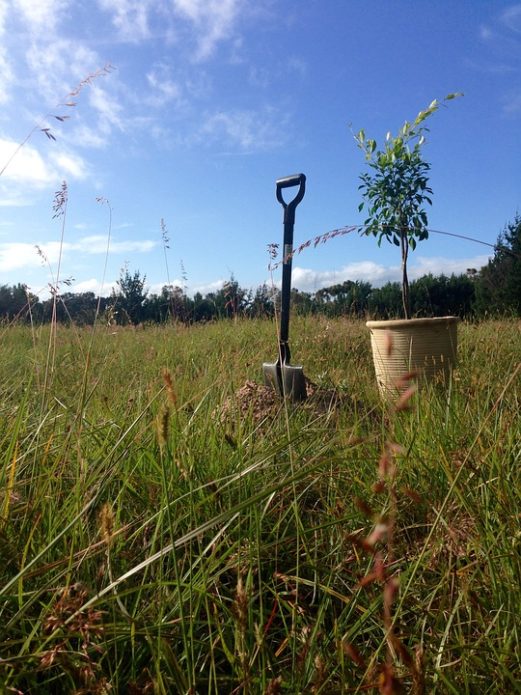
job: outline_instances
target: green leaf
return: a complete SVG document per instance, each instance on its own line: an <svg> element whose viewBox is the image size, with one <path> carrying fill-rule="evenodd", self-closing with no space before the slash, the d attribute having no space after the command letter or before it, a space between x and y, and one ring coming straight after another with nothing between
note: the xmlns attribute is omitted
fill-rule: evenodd
<svg viewBox="0 0 521 695"><path fill-rule="evenodd" d="M358 207L358 211L361 212L364 207L364 202L363 202L361 203L360 203Z"/></svg>

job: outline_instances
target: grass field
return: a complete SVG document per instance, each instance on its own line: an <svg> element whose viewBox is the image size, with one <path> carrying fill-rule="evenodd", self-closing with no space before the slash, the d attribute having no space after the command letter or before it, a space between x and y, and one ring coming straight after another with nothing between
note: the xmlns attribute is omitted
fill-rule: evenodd
<svg viewBox="0 0 521 695"><path fill-rule="evenodd" d="M520 693L521 464L521 322L501 321L460 325L460 361L448 394L428 389L412 398L406 410L383 407L376 388L365 325L344 320L297 318L292 323L292 354L318 388L302 406L273 404L260 387L262 362L276 360L276 330L270 321L226 322L190 327L84 329L16 326L2 329L0 372L0 690L7 693L313 693L399 692L426 693Z"/></svg>

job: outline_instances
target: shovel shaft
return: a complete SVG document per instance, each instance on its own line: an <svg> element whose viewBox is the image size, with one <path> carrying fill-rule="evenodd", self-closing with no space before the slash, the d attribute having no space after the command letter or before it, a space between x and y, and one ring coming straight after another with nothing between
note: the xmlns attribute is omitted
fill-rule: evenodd
<svg viewBox="0 0 521 695"><path fill-rule="evenodd" d="M281 203L284 209L283 265L282 271L280 334L280 350L282 363L289 362L290 356L288 341L289 337L289 329L291 286L293 239L295 216L295 209L304 197L306 178L303 173L277 180L276 185L277 200ZM282 188L291 187L299 185L299 190L292 202L286 203L282 196Z"/></svg>

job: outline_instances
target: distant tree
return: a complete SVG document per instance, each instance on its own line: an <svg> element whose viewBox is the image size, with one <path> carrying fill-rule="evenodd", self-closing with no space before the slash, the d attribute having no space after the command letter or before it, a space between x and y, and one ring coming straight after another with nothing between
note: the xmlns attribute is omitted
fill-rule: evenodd
<svg viewBox="0 0 521 695"><path fill-rule="evenodd" d="M12 286L6 285L0 285L0 317L9 320L17 319L18 320L26 320L29 315L29 309L35 312L38 302L38 298L29 292L27 286L21 283Z"/></svg>
<svg viewBox="0 0 521 695"><path fill-rule="evenodd" d="M246 290L240 287L233 274L232 274L229 280L225 282L222 289L218 294L222 292L222 297L224 301L224 311L226 316L232 318L236 318L245 312L252 300L250 293Z"/></svg>
<svg viewBox="0 0 521 695"><path fill-rule="evenodd" d="M232 274L229 280L224 283L221 289L215 292L211 292L205 295L205 300L213 307L212 314L212 318L234 318L245 315L252 300L251 294L246 290L240 287Z"/></svg>
<svg viewBox="0 0 521 695"><path fill-rule="evenodd" d="M98 307L98 297L92 292L82 292L80 293L64 293L59 299L58 310L61 316L66 320L68 319L79 325L90 325L94 324ZM99 305L100 314L102 313L107 302L107 298L101 298Z"/></svg>
<svg viewBox="0 0 521 695"><path fill-rule="evenodd" d="M256 318L273 317L275 305L274 303L277 290L269 287L265 283L256 288L249 310L249 315Z"/></svg>
<svg viewBox="0 0 521 695"><path fill-rule="evenodd" d="M315 295L317 306L330 316L350 315L359 317L364 316L367 310L367 303L369 295L372 289L370 283L366 282L347 280L345 282L321 289Z"/></svg>
<svg viewBox="0 0 521 695"><path fill-rule="evenodd" d="M475 284L467 275L435 276L428 274L412 282L410 289L412 313L416 317L429 317L453 315L463 317L469 316L473 313L475 294Z"/></svg>
<svg viewBox="0 0 521 695"><path fill-rule="evenodd" d="M291 307L294 312L299 315L306 315L315 313L316 309L316 305L312 294L294 288L291 291Z"/></svg>
<svg viewBox="0 0 521 695"><path fill-rule="evenodd" d="M367 301L369 315L376 319L384 319L397 318L401 317L403 304L402 303L402 292L401 285L397 282L389 282L379 288L373 288L370 293Z"/></svg>
<svg viewBox="0 0 521 695"><path fill-rule="evenodd" d="M172 285L164 285L159 295L156 294L148 295L144 304L144 320L162 323L169 321L179 321L185 323L189 322L192 309L192 302L186 295L181 287Z"/></svg>
<svg viewBox="0 0 521 695"><path fill-rule="evenodd" d="M216 317L217 315L216 307L214 299L215 295L213 294L204 296L199 292L194 294L193 303L193 322L201 322L209 321Z"/></svg>
<svg viewBox="0 0 521 695"><path fill-rule="evenodd" d="M130 323L135 325L146 319L145 302L149 292L145 289L146 279L146 275L141 276L141 272L135 271L132 275L129 271L126 265L121 271L120 277L117 283L117 290L113 291L112 297L118 318L118 323Z"/></svg>
<svg viewBox="0 0 521 695"><path fill-rule="evenodd" d="M521 216L518 212L512 221L508 223L498 237L493 258L481 270L476 280L476 307L480 315L506 313L521 316Z"/></svg>

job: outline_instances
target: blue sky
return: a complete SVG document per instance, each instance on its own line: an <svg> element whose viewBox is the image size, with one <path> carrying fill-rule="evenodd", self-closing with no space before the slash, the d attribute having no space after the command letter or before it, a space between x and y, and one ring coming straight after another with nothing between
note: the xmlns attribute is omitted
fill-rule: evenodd
<svg viewBox="0 0 521 695"><path fill-rule="evenodd" d="M473 0L112 0L0 0L0 170L35 125L52 130L54 141L37 129L0 176L0 284L25 282L37 293L56 280L63 232L59 279L72 279L72 289L109 293L123 266L145 273L151 292L169 282L205 292L217 287L233 274L243 287L254 287L269 279L267 244L282 241L282 210L275 198L275 179L301 171L307 175L307 193L296 214L295 245L336 228L362 222L357 186L365 163L348 126L381 140L436 99L456 90L466 94L433 115L425 155L432 166L433 207L429 209L429 227L495 243L499 232L521 207L521 3ZM350 233L294 257L294 286L310 291L348 279L370 280L375 285L399 278L398 249L389 245L378 248L373 240ZM410 258L410 274L462 272L485 263L491 251L485 246L434 234ZM53 219L54 194L65 180L69 189L66 218ZM73 99L69 95L80 83L109 64L114 68L89 81ZM169 249L163 248L161 218L166 225ZM109 203L113 221L109 235ZM51 115L68 116L62 123Z"/></svg>

